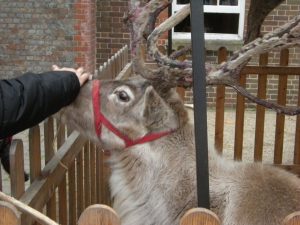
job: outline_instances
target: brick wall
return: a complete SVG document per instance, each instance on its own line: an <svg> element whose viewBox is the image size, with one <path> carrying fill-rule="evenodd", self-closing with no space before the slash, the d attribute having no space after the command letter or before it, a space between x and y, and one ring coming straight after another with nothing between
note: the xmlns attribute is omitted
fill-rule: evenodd
<svg viewBox="0 0 300 225"><path fill-rule="evenodd" d="M52 64L57 64L63 66L77 66L82 65L87 66L93 73L95 65L95 35L95 29L93 25L95 20L95 2L90 0L85 0L77 1L71 0L53 1L49 0L39 1L32 0L20 1L2 0L0 10L0 64L1 68L0 73L0 78L5 78L18 76L27 71L39 72L49 70Z"/></svg>
<svg viewBox="0 0 300 225"><path fill-rule="evenodd" d="M74 62L76 66L83 66L92 73L94 73L96 68L96 4L95 0L77 0L74 4L74 18L75 22L74 29L74 34L73 50L75 54Z"/></svg>
<svg viewBox="0 0 300 225"><path fill-rule="evenodd" d="M129 31L127 27L123 22L124 17L128 11L128 0L113 0L109 1L101 0L97 0L97 12L96 16L97 24L97 35L96 33L97 41L97 54L96 52L97 67L98 67L117 51L125 45L129 45L130 40L130 36Z"/></svg>

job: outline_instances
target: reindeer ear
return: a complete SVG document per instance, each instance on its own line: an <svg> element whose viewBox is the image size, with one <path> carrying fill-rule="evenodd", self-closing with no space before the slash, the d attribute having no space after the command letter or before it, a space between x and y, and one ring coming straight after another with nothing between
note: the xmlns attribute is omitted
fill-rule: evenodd
<svg viewBox="0 0 300 225"><path fill-rule="evenodd" d="M142 114L146 127L151 131L165 130L172 129L176 129L178 126L178 121L177 117L175 113L168 105L157 93L152 86L149 86L146 90L145 92L143 106L143 110Z"/></svg>

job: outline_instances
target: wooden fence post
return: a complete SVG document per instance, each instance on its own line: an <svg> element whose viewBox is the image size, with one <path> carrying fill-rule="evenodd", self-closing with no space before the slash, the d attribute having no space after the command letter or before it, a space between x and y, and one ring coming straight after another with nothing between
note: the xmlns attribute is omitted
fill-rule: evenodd
<svg viewBox="0 0 300 225"><path fill-rule="evenodd" d="M84 147L84 188L85 194L84 192L85 202L85 208L91 205L91 174L90 176L91 169L90 164L91 160L90 155L90 143L91 142L87 141Z"/></svg>
<svg viewBox="0 0 300 225"><path fill-rule="evenodd" d="M215 147L217 151L222 152L223 150L223 146L224 126L224 110L225 104L225 85L217 85L216 90L216 101L215 128ZM221 47L218 51L218 64L220 64L225 61L226 61L228 52L226 48L225 47Z"/></svg>
<svg viewBox="0 0 300 225"><path fill-rule="evenodd" d="M40 175L41 171L41 147L40 128L38 124L37 126L30 128L29 133L29 144L30 164L30 181L31 183Z"/></svg>
<svg viewBox="0 0 300 225"><path fill-rule="evenodd" d="M254 154L254 160L257 161L262 161L263 151L264 128L265 124L265 107L262 106L257 104L256 109L256 120L255 133ZM267 85L267 74L258 74L258 85L257 96L262 99L266 99ZM268 65L268 53L264 53L266 54L261 54L259 60L259 65L264 66Z"/></svg>
<svg viewBox="0 0 300 225"><path fill-rule="evenodd" d="M79 215L83 212L84 208L84 177L83 158L84 160L83 151L83 147L82 149L76 158L76 177L77 185L76 183L77 189L76 189L77 207L77 215L79 218Z"/></svg>
<svg viewBox="0 0 300 225"><path fill-rule="evenodd" d="M30 183L32 184L36 178L40 175L41 171L41 143L40 126L38 125L35 126L29 129L29 152L30 158L29 156L30 164ZM34 225L38 225L37 221L36 223L35 221Z"/></svg>
<svg viewBox="0 0 300 225"><path fill-rule="evenodd" d="M70 166L69 168L68 175L68 188L69 193L68 194L69 214L68 216L69 220L69 224L76 224L77 216L76 208L77 204L76 193L76 164L75 159Z"/></svg>
<svg viewBox="0 0 300 225"><path fill-rule="evenodd" d="M2 178L2 170L0 166L0 191L3 191Z"/></svg>
<svg viewBox="0 0 300 225"><path fill-rule="evenodd" d="M91 204L96 204L97 202L97 192L100 190L97 190L96 186L96 182L99 178L97 180L96 173L96 148L94 143L90 142L90 165L91 173L90 171L91 181Z"/></svg>
<svg viewBox="0 0 300 225"><path fill-rule="evenodd" d="M47 164L52 158L55 154L54 143L54 121L52 117L49 117L44 123L44 134L45 160L45 164ZM54 191L53 195L49 200L47 204L47 216L52 219L55 220L57 215L56 212L56 192Z"/></svg>
<svg viewBox="0 0 300 225"><path fill-rule="evenodd" d="M296 124L295 134L295 138L294 155L294 164L300 164L300 115L297 115ZM300 77L298 77L298 104L296 105L300 106Z"/></svg>
<svg viewBox="0 0 300 225"><path fill-rule="evenodd" d="M78 222L78 225L121 225L121 222L118 216L115 211L111 208L105 205L101 205L97 204L98 205L93 205L87 208L81 215Z"/></svg>
<svg viewBox="0 0 300 225"><path fill-rule="evenodd" d="M10 152L10 168L11 188L11 195L17 199L21 197L25 190L24 169L24 160L23 147L23 143L22 141L18 139L19 140L13 140L11 145Z"/></svg>
<svg viewBox="0 0 300 225"><path fill-rule="evenodd" d="M21 219L20 214L16 208L12 205L11 204L6 202L0 201L0 225L19 225L21 224L20 219Z"/></svg>
<svg viewBox="0 0 300 225"><path fill-rule="evenodd" d="M195 208L186 212L184 216L181 218L180 225L221 225L220 221L217 215L211 211L207 209L203 208Z"/></svg>
<svg viewBox="0 0 300 225"><path fill-rule="evenodd" d="M296 212L295 212L289 215L284 219L283 224L284 225L300 225L300 211Z"/></svg>
<svg viewBox="0 0 300 225"><path fill-rule="evenodd" d="M236 118L235 129L234 148L234 159L237 160L242 160L243 141L244 129L244 123L245 103L245 97L239 94L237 94L236 107ZM240 78L240 85L243 87L247 86L246 85L246 75L244 75L242 74Z"/></svg>
<svg viewBox="0 0 300 225"><path fill-rule="evenodd" d="M68 219L67 199L67 185L66 174L65 176L58 188L58 199L59 197L58 204L59 202L58 207L59 208L58 213L59 223L62 225L67 225ZM57 140L57 149L58 149L64 144L66 137L66 129L65 125L58 120L56 120L56 124L57 134L56 132Z"/></svg>
<svg viewBox="0 0 300 225"><path fill-rule="evenodd" d="M277 114L276 117L276 127L275 134L274 155L274 164L282 164L283 150L284 133L285 115L283 114ZM288 76L286 73L285 75L281 75L279 76L278 85L278 92L277 103L280 105L286 105L287 85L288 80ZM289 49L285 49L280 52L280 66L288 66L289 58Z"/></svg>

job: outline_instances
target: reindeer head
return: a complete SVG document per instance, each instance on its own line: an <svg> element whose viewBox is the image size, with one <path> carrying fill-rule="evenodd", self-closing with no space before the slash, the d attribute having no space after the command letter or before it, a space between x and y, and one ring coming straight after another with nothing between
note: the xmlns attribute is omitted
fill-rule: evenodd
<svg viewBox="0 0 300 225"><path fill-rule="evenodd" d="M125 148L135 144L142 143L144 138L151 141L154 135L154 139L159 138L181 127L187 120L187 115L180 99L175 90L170 89L166 92L160 94L150 82L142 78L133 78L133 79L118 81L119 80L103 81L94 80L90 82L81 89L83 89L75 102L64 110L63 117L67 122L73 124L74 128L98 143L105 149L112 150ZM81 112L80 115L73 115L77 112Z"/></svg>
<svg viewBox="0 0 300 225"><path fill-rule="evenodd" d="M164 94L164 99L160 96L152 85L147 81L143 79L138 79L134 78L126 81L102 81L100 85L101 114L121 133L121 137L117 137L110 127L105 125L102 120L101 141L105 147L110 149L115 148L124 148L124 140L122 140L122 136L124 135L133 141L138 140L146 135L153 134L162 133L175 130L179 127L179 120L178 113L173 109L174 101L178 102L180 101L174 90L170 90L169 92Z"/></svg>

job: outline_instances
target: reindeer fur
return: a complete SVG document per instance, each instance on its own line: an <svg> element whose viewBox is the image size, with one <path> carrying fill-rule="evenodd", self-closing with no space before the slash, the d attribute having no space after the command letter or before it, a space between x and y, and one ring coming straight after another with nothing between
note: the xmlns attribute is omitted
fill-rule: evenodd
<svg viewBox="0 0 300 225"><path fill-rule="evenodd" d="M98 144L111 151L111 155L109 163L112 173L110 179L111 196L113 200L113 206L120 217L123 225L178 225L180 219L187 210L196 206L196 184L194 134L193 125L188 122L188 117L183 104L173 89L165 93L159 93L145 80L132 79L125 81L103 81L101 85L101 103L102 113L119 129L132 138L140 137L149 132L155 132L176 129L173 133L152 142L133 146L124 150L124 142L117 137L104 127L100 138L96 135L93 122L93 116L91 96L91 81L84 86L75 102L63 110L62 118ZM209 152L209 171L211 208L220 218L223 225L279 225L287 215L300 209L300 180L294 175L277 168L256 163L246 163L227 160L218 155L211 146ZM132 101L128 103L119 102L116 93L117 88L128 93Z"/></svg>

